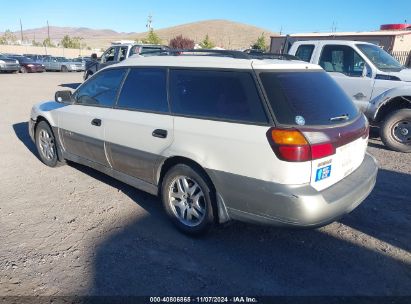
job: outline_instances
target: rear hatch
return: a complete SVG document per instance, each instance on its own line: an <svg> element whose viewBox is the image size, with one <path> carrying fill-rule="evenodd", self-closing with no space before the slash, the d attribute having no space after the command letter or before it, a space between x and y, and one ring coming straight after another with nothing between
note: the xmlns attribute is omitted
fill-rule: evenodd
<svg viewBox="0 0 411 304"><path fill-rule="evenodd" d="M310 183L318 191L325 189L341 180L357 169L361 164L364 158L368 140L368 123L364 115L360 113L350 99L332 78L325 72L321 70L295 70L291 71L257 71L268 101L275 117L276 127L272 128L267 134L274 150L279 158L285 161L300 162L311 161L311 172L297 172L294 174L310 174Z"/></svg>

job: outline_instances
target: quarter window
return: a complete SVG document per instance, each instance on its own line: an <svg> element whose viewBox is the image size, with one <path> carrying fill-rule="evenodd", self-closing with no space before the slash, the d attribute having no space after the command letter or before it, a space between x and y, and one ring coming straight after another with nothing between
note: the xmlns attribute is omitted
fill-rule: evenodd
<svg viewBox="0 0 411 304"><path fill-rule="evenodd" d="M77 104L111 107L114 103L116 98L119 86L125 74L125 69L111 69L100 72L94 76L77 90L74 95Z"/></svg>
<svg viewBox="0 0 411 304"><path fill-rule="evenodd" d="M166 84L166 69L136 68L130 69L130 71L125 81L121 91L117 105L120 108L141 110L143 111L168 112L168 108Z"/></svg>
<svg viewBox="0 0 411 304"><path fill-rule="evenodd" d="M355 52L353 48L349 46L339 45L326 45L323 49L320 59L320 64L323 69L328 72L337 72L353 77L361 77L364 69L365 63L361 56L359 56L357 52Z"/></svg>
<svg viewBox="0 0 411 304"><path fill-rule="evenodd" d="M267 123L267 118L258 93L255 82L251 74L247 72L190 70L172 70L170 73L170 83L171 105L172 112L176 114L225 120L256 123Z"/></svg>
<svg viewBox="0 0 411 304"><path fill-rule="evenodd" d="M297 55L295 56L304 61L309 62L311 61L312 54L314 50L314 45L300 45L297 50L296 54Z"/></svg>

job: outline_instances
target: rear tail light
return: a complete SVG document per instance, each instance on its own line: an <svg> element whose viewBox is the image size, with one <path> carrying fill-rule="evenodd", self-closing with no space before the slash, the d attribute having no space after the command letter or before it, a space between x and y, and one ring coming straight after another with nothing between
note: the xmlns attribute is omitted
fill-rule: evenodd
<svg viewBox="0 0 411 304"><path fill-rule="evenodd" d="M303 162L318 159L335 154L335 148L332 143L326 142L311 144L309 142L306 138L299 130L293 129L282 129L272 128L267 133L268 140L273 150L279 159L291 162Z"/></svg>

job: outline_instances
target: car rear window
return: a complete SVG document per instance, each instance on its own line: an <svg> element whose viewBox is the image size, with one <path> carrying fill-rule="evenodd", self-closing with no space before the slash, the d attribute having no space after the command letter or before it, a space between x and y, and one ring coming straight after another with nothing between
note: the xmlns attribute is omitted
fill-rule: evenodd
<svg viewBox="0 0 411 304"><path fill-rule="evenodd" d="M358 109L345 93L331 77L325 71L301 72L263 72L259 74L263 87L274 112L276 118L279 123L289 125L332 125L346 122L355 118L359 113ZM347 117L343 119L338 119L338 117Z"/></svg>
<svg viewBox="0 0 411 304"><path fill-rule="evenodd" d="M173 113L186 116L210 118L219 120L232 121L261 124L266 124L268 121L253 77L249 72L233 71L180 70L175 69L170 71L170 80L171 108Z"/></svg>

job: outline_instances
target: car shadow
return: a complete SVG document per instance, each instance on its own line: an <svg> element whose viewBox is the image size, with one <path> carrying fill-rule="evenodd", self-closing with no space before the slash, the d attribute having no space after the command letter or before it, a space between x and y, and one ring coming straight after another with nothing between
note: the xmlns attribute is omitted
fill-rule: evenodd
<svg viewBox="0 0 411 304"><path fill-rule="evenodd" d="M28 130L28 122L21 122L19 123L13 124L13 129L18 139L25 145L28 150L38 158L37 150L35 145L33 141L31 139Z"/></svg>
<svg viewBox="0 0 411 304"><path fill-rule="evenodd" d="M375 139L381 138L380 137L380 133L379 135L380 130L379 127L374 126L370 126L369 137Z"/></svg>
<svg viewBox="0 0 411 304"><path fill-rule="evenodd" d="M78 88L77 87L81 85L81 83L66 83L58 85L61 87L67 88L74 89L74 90Z"/></svg>
<svg viewBox="0 0 411 304"><path fill-rule="evenodd" d="M341 223L394 246L402 249L411 252L411 203L411 174L407 174L386 170L380 169L378 173L377 183L373 191L367 199L367 203L361 205L349 216L342 219Z"/></svg>
<svg viewBox="0 0 411 304"><path fill-rule="evenodd" d="M347 226L404 250L410 250L409 241L411 228L409 193L386 202L389 197L385 187L400 181L399 187L409 184L411 177L405 174L381 170L375 191L359 208L331 227L309 230L298 230L259 226L235 222L223 227L217 227L207 236L200 238L192 238L179 233L166 218L159 199L87 167L69 163L72 167L100 181L117 188L147 212L145 216L138 215L128 224L115 233L109 235L96 247L92 288L87 292L91 295L112 295L122 296L160 294L167 295L276 295L392 295L409 294L411 286L411 269L406 262L387 256L386 252L378 250L374 239L367 242L357 242Z"/></svg>
<svg viewBox="0 0 411 304"><path fill-rule="evenodd" d="M393 151L391 150L385 146L382 142L370 141L368 143L369 148L370 147L376 148L388 151L392 151L391 152Z"/></svg>

